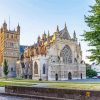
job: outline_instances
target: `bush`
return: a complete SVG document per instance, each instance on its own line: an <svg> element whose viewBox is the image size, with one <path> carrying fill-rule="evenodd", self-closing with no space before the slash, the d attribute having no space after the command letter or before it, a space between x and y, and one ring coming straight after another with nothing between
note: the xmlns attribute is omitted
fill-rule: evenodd
<svg viewBox="0 0 100 100"><path fill-rule="evenodd" d="M87 69L86 72L86 76L90 78L95 77L93 76L97 76L97 72L92 69Z"/></svg>

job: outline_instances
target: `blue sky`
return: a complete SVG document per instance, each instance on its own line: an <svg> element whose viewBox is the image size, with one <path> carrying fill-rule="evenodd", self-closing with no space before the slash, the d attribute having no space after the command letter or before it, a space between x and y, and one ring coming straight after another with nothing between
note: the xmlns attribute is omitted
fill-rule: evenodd
<svg viewBox="0 0 100 100"><path fill-rule="evenodd" d="M89 5L92 5L94 2L94 0L0 0L0 27L5 19L8 24L9 22L9 15L10 17L10 29L12 29L16 28L17 24L19 23L21 27L21 38L20 43L24 45L30 45L34 43L37 39L38 35L42 35L45 29L46 34L47 33L49 29L51 35L55 30L56 32L56 27L58 24L60 29L62 29L64 26L65 22L66 22L69 32L71 36L73 35L73 31L75 30L78 38L81 43L83 52L83 58L86 62L90 62L86 59L86 55L89 55L89 53L85 51L90 47L86 46L88 45L80 40L83 38L79 35L82 35L84 31L88 29L86 25L86 23L84 23L84 15L86 15L88 14L88 10L90 10Z"/></svg>

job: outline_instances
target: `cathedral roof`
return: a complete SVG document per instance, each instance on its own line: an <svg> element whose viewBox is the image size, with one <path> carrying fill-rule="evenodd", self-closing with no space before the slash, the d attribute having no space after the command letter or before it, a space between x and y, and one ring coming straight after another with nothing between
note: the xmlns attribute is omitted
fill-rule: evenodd
<svg viewBox="0 0 100 100"><path fill-rule="evenodd" d="M64 39L71 39L71 37L67 29L67 27L65 23L65 28L60 31L59 32L59 36Z"/></svg>
<svg viewBox="0 0 100 100"><path fill-rule="evenodd" d="M45 49L46 47L51 45L51 44L55 42L53 41L55 41L57 37L63 39L71 40L71 37L67 29L66 23L64 29L60 30L59 29L58 25L57 27L57 31L52 34L54 35L50 35L48 31L48 35L46 35L45 30L43 35L42 33L42 39L39 35L37 41L37 42L32 45L26 49L24 49L28 52L28 56L30 51L31 53L31 54L34 55L34 53L33 54L32 53L32 52L35 52L33 51L36 50L35 53L36 53L38 54L36 55L42 54L46 54L46 50ZM39 47L39 48L38 49L38 47ZM39 52L40 52L40 53L39 54Z"/></svg>

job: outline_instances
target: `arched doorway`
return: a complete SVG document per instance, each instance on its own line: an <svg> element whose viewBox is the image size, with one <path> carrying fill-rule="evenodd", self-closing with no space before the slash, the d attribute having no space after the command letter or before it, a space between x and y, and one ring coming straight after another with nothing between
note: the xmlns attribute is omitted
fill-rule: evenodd
<svg viewBox="0 0 100 100"><path fill-rule="evenodd" d="M58 74L56 72L55 77L56 82L58 79Z"/></svg>
<svg viewBox="0 0 100 100"><path fill-rule="evenodd" d="M81 80L82 78L82 72L81 74Z"/></svg>
<svg viewBox="0 0 100 100"><path fill-rule="evenodd" d="M43 66L43 74L46 74L46 68L44 63Z"/></svg>
<svg viewBox="0 0 100 100"><path fill-rule="evenodd" d="M68 74L68 80L71 80L72 79L72 75L70 71Z"/></svg>

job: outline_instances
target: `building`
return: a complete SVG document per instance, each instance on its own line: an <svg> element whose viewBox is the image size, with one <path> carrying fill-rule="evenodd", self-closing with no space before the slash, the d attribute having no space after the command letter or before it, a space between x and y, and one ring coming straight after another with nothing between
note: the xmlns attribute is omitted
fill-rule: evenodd
<svg viewBox="0 0 100 100"><path fill-rule="evenodd" d="M45 33L41 36L43 37L38 36L37 42L33 44L33 45L26 48L22 57L22 59L20 65L23 65L19 68L21 68L21 73L17 72L20 76L21 75L26 78L30 78L38 80L40 79L45 80L62 80L81 79L85 79L86 77L86 67L84 62L82 59L82 52L80 43L78 43L78 42L75 31L74 30L73 37L72 39L67 29L66 23L64 29L60 30L59 29L58 25L57 28L56 32L52 33L54 34L50 36L49 32L48 31L48 35L44 32Z"/></svg>
<svg viewBox="0 0 100 100"><path fill-rule="evenodd" d="M20 48L20 27L18 24L17 29L18 30L13 29L15 30L11 30L7 28L7 25L5 21L4 21L3 25L0 29L0 67L1 65L0 69L1 73L0 71L1 75L0 76L3 76L3 63L4 59L6 59L8 63L9 68L9 72L8 76L11 77L17 76L16 75L16 62L20 55L20 50L19 52Z"/></svg>

